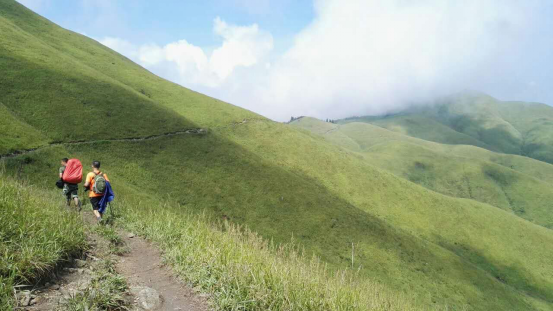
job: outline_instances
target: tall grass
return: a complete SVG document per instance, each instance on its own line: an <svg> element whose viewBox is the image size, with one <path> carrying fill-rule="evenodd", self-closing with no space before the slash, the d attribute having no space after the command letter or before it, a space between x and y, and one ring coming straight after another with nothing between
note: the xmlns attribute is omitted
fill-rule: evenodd
<svg viewBox="0 0 553 311"><path fill-rule="evenodd" d="M219 225L210 224L205 216L186 215L167 206L157 208L134 208L135 213L126 213L125 222L128 229L137 232L158 243L165 252L166 258L183 278L193 283L196 288L211 294L216 309L221 310L414 310L413 306L408 304L402 295L393 293L374 283L362 278L357 278L355 272L344 270L331 272L316 258L308 259L291 244L283 246L275 246L252 232L226 222Z"/></svg>
<svg viewBox="0 0 553 311"><path fill-rule="evenodd" d="M86 246L85 235L82 221L77 215L64 210L62 197L54 192L49 192L11 180L7 179L0 173L0 310L10 310L15 306L14 291L17 285L29 285L51 272L58 263L81 252Z"/></svg>

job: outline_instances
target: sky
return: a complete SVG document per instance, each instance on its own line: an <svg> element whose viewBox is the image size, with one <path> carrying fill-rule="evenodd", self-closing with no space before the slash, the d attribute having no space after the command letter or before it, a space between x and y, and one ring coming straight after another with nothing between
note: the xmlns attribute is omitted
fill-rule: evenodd
<svg viewBox="0 0 553 311"><path fill-rule="evenodd" d="M546 0L230 0L18 0L24 5L63 27L86 35L119 52L156 74L186 87L248 109L278 121L288 120L292 116L309 116L334 119L357 115L376 115L396 111L414 103L429 102L436 98L469 89L484 92L502 100L517 100L542 102L553 106L553 1Z"/></svg>

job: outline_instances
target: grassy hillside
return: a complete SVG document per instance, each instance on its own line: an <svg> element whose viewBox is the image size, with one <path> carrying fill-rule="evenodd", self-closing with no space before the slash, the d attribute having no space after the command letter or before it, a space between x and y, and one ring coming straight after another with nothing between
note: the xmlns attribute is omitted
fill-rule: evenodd
<svg viewBox="0 0 553 311"><path fill-rule="evenodd" d="M3 0L0 4L1 11L0 20L3 48L0 52L0 91L3 105L21 120L32 126L52 141L62 142L78 140L145 136L175 131L198 126L210 126L238 121L255 115L249 112L177 86L153 75L124 57L86 37L63 29L23 8L14 1ZM185 116L176 115L171 109L177 104ZM173 91L167 93L167 87Z"/></svg>
<svg viewBox="0 0 553 311"><path fill-rule="evenodd" d="M349 118L342 122L367 122L396 132L423 139L446 144L461 144L479 146L493 151L526 156L553 164L553 108L544 104L520 102L502 102L484 94L473 92L464 92L436 101L433 105L409 109L399 114L380 117Z"/></svg>
<svg viewBox="0 0 553 311"><path fill-rule="evenodd" d="M0 52L10 79L0 80L0 100L12 113L50 141L90 141L85 144L54 145L22 156L2 159L7 171L39 187L51 188L56 178L57 163L62 156L79 157L85 164L97 158L116 187L118 202L124 202L127 224L164 244L174 264L196 282L214 284L218 280L234 291L247 281L221 277L220 270L241 272L232 259L213 255L214 274L202 274L198 270L207 256L185 259L188 222L182 221L192 214L205 214L208 220L215 222L225 219L235 224L247 226L265 240L279 245L293 240L307 256L316 255L326 264L329 273L353 266L360 289L367 280L373 280L386 289L381 292L403 294L412 305L422 304L425 310L441 304L457 310L466 307L476 310L551 310L553 306L553 265L549 259L553 254L553 235L551 231L490 205L440 195L370 165L363 156L338 147L313 134L273 122L247 111L204 96L158 78L114 52L87 38L61 29L11 1L0 0L0 44L11 47ZM334 295L346 299L313 305L305 304L320 295L310 284L295 291L285 290L281 300L262 294L301 280L302 274L291 268L293 280L268 277L266 282L253 283L261 290L242 290L232 297L242 297L253 304L241 308L259 310L271 303L275 310L283 300L293 303L284 309L339 309L344 306L362 310L364 305L348 299L363 291L352 289L353 295ZM120 141L119 138L146 136L199 127L208 131L201 135L183 134L136 141ZM81 107L85 95L87 109L64 112L62 118L76 120L59 123L60 108ZM249 262L254 266L265 260L262 256ZM306 283L317 275L303 274ZM261 268L252 275L266 275ZM232 292L214 288L217 294ZM71 62L73 69L66 69L65 62ZM354 247L354 261L352 266L352 242ZM104 126L93 126L104 121Z"/></svg>
<svg viewBox="0 0 553 311"><path fill-rule="evenodd" d="M19 150L29 149L44 146L47 142L46 137L32 127L18 119L15 115L2 104L0 102L0 131L2 134L0 137L0 154L7 154Z"/></svg>
<svg viewBox="0 0 553 311"><path fill-rule="evenodd" d="M67 213L60 202L59 195L16 182L0 173L0 209L3 213L0 217L0 310L13 310L13 286L20 284L29 284L47 275L53 270L58 263L85 250L86 245L83 225L79 217L74 214Z"/></svg>
<svg viewBox="0 0 553 311"><path fill-rule="evenodd" d="M322 134L325 139L341 146L360 153L369 164L390 171L396 175L443 194L455 197L471 199L496 206L542 226L553 228L553 215L550 202L553 198L553 191L551 185L553 174L553 165L525 157L495 153L481 148L469 146L443 145L403 135L365 123L349 123L341 125L332 124L311 118L303 118L292 123L292 125ZM350 142L355 142L353 149Z"/></svg>
<svg viewBox="0 0 553 311"><path fill-rule="evenodd" d="M304 257L293 244L278 246L268 243L253 233L228 224L211 225L206 218L185 213L177 206L163 205L151 199L142 201L139 209L128 208L135 203L118 202L113 208L125 218L115 220L135 232L143 234L160 244L167 253L167 259L175 265L176 271L203 291L213 295L216 309L281 310L309 309L317 310L421 310L414 302L369 280L359 278L350 271L330 272L321 261ZM66 264L71 257L78 256L89 248L85 240L85 229L81 217L65 208L57 191L41 189L12 179L2 174L0 180L0 207L4 213L0 220L0 310L18 310L14 295L15 291L40 281L44 282L56 266ZM101 290L106 290L109 271L99 270ZM96 227L113 235L111 227ZM67 306L68 310L81 310L82 306ZM82 297L75 297L75 302L80 305ZM144 218L148 219L148 226L143 226ZM138 193L131 190L125 194Z"/></svg>
<svg viewBox="0 0 553 311"><path fill-rule="evenodd" d="M188 212L211 211L212 218L229 218L234 222L248 224L252 229L277 242L288 242L293 235L306 250L315 252L333 267L349 267L351 247L345 240L353 240L355 244L355 268L362 264L361 276L374 278L408 294L414 294L427 303L418 287L433 284L432 299L443 304L459 305L475 281L480 289L502 298L500 302L491 300L489 306L505 303L515 303L521 310L526 303L516 298L518 290L536 292L535 284L542 283L550 277L539 277L544 271L538 268L547 256L536 252L541 249L532 242L548 244L548 234L527 223L517 224L516 218L501 214L496 215L493 208L480 211L467 202L461 205L457 201L428 202L433 196L423 190L397 181L357 161L365 174L355 174L353 166L342 173L355 175L352 181L383 185L375 187L360 186L369 202L385 209L378 211L381 217L388 220L394 215L401 216L397 223L407 229L420 233L434 226L423 238L415 238L370 216L356 211L323 189L314 190L298 171L293 174L276 168L231 144L223 144L216 136L174 137L142 143L107 143L73 146L67 152L86 161L99 157L103 158L110 176L118 179L118 193L140 212L147 197L157 198L181 206L183 216ZM29 156L30 165L23 165L23 176L47 175L48 166L55 170L55 162L65 151L52 148ZM334 150L330 145L309 142L323 158L328 158L330 168L354 160L350 155L334 159ZM168 164L179 174L174 179L155 184L156 176ZM523 256L522 252L530 254L531 259L525 261L529 271L515 273L507 268ZM251 123L253 127L267 127L266 138L277 135L274 130L285 131L280 124ZM8 168L18 169L26 159L14 159L7 162ZM154 214L138 220L139 226L149 228ZM391 198L406 189L413 197ZM485 302L470 297L467 303L486 306ZM526 231L529 240L522 241L516 232ZM453 215L448 209L452 206L462 209ZM506 279L515 289L505 286L499 279ZM242 135L244 125L232 131ZM423 220L413 228L413 219ZM462 297L451 294L458 291L465 293ZM277 144L280 149L286 143L286 139ZM158 198L155 194L163 191L164 197ZM490 224L489 218L495 219L498 224ZM452 223L463 224L454 230ZM441 298L442 293L448 293L447 299ZM491 225L498 234L491 234ZM496 244L503 251L490 247ZM412 212L401 211L408 206ZM480 272L484 267L490 274ZM444 247L436 246L437 242L443 243ZM436 243L427 243L429 237ZM313 163L323 163L320 158ZM549 292L546 286L541 292ZM310 140L300 139L304 144ZM431 213L424 216L418 212ZM480 238L487 235L487 241ZM301 156L302 161L310 160ZM105 149L108 154L100 153Z"/></svg>

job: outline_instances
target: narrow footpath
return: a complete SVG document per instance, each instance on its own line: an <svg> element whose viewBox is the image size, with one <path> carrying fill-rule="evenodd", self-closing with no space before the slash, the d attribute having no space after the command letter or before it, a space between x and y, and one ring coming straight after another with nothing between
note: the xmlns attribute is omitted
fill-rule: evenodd
<svg viewBox="0 0 553 311"><path fill-rule="evenodd" d="M208 310L206 300L200 296L174 276L174 272L162 263L161 255L157 248L153 247L150 243L139 237L121 231L121 235L125 237L125 244L130 250L120 258L117 264L117 271L124 275L131 288L131 292L136 296L142 297L139 303L146 304L144 297L153 292L153 303L156 303L156 293L160 297L158 308L144 310L178 310L201 311ZM144 304L138 307L145 307Z"/></svg>
<svg viewBox="0 0 553 311"><path fill-rule="evenodd" d="M210 310L207 298L197 293L188 285L183 283L168 266L163 264L161 252L152 244L140 237L111 225L97 225L91 212L85 208L82 213L86 226L88 241L91 248L85 253L82 259L76 259L67 266L61 269L46 284L30 288L22 288L17 294L19 306L16 310L40 311L61 310L124 310L139 311L143 310L166 311L206 311Z"/></svg>

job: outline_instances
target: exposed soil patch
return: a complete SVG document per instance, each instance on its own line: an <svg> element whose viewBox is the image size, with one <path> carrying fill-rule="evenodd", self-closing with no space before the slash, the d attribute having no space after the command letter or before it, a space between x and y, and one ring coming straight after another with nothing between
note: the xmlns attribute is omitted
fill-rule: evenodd
<svg viewBox="0 0 553 311"><path fill-rule="evenodd" d="M141 292L144 287L153 289L160 295L160 304L157 308L151 310L178 310L201 311L209 310L206 300L200 296L174 276L175 274L171 269L163 264L160 252L149 243L138 237L120 230L120 235L124 238L125 244L129 247L129 252L123 255L117 263L117 269L127 280L133 292Z"/></svg>

